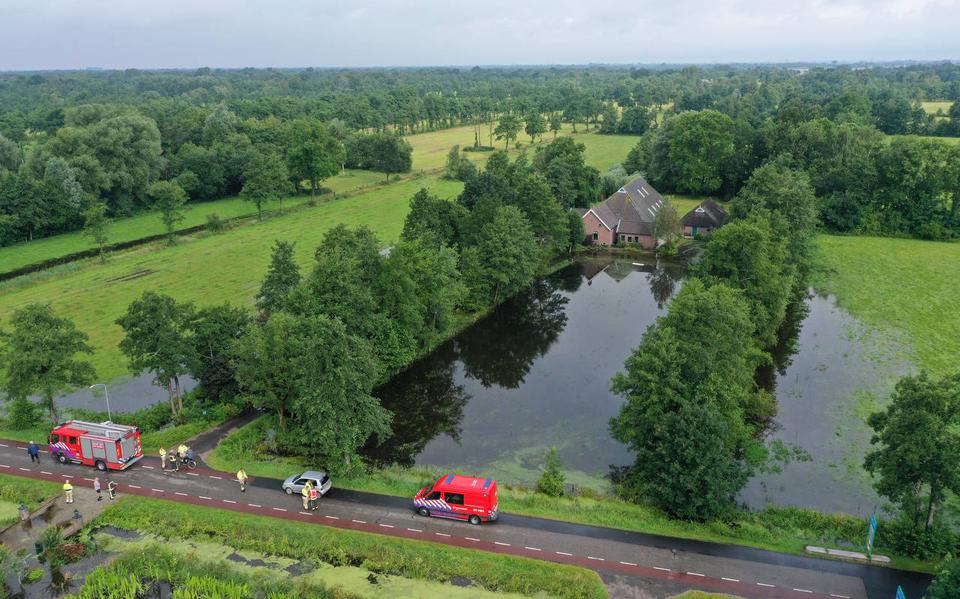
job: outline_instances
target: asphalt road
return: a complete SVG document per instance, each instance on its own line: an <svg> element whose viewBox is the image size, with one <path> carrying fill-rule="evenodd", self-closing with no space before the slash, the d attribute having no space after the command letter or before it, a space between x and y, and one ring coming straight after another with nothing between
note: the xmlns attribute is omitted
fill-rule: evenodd
<svg viewBox="0 0 960 599"><path fill-rule="evenodd" d="M502 513L499 521L475 527L463 522L416 516L409 499L336 489L323 499L317 512L303 511L300 496L289 496L280 491L280 480L254 478L245 493L241 493L233 475L205 468L171 474L161 472L158 459L147 457L124 472L112 473L122 494L139 495L336 527L414 539L582 566L601 572L605 578L616 575L662 581L686 587L750 597L784 599L893 599L898 585L902 585L908 599L920 599L930 581L929 576L882 567L782 554L737 546L686 540ZM44 452L39 465L30 462L22 443L0 440L0 473L59 481L69 477L76 488L91 487L96 470L82 465L61 465Z"/></svg>

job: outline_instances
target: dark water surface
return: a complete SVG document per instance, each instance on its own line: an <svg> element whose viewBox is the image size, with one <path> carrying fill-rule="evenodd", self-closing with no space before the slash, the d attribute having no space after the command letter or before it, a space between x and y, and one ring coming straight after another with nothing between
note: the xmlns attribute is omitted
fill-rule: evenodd
<svg viewBox="0 0 960 599"><path fill-rule="evenodd" d="M367 454L384 462L435 465L467 473L489 474L508 482L535 482L546 448L557 446L570 482L601 487L610 466L631 463L629 451L609 436L608 420L617 414L622 400L609 391L610 381L681 284L685 266L642 259L585 259L539 282L374 392L394 414L395 436L381 447L367 447ZM780 409L769 436L808 450L813 461L787 464L782 473L757 475L742 493L741 501L755 507L770 503L852 513L869 513L878 502L860 465L870 437L863 419L889 391L895 378L910 367L896 358L896 347L884 345L826 297L810 297L805 315L793 332L791 348L777 356L778 369L770 371L767 384L774 386Z"/></svg>
<svg viewBox="0 0 960 599"><path fill-rule="evenodd" d="M617 413L622 400L609 391L610 380L677 289L685 269L680 265L653 264L647 259L633 261L602 258L576 263L537 283L374 392L394 414L395 438L368 453L385 461L438 465L466 472L491 473L507 481L534 482L546 448L556 446L573 482L600 484L610 465L630 462L629 452L607 434L607 421Z"/></svg>

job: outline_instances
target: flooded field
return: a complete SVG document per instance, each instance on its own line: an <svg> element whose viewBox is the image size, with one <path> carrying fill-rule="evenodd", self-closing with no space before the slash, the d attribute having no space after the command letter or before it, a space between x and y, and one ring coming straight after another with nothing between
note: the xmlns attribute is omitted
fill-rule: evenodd
<svg viewBox="0 0 960 599"><path fill-rule="evenodd" d="M632 458L624 446L610 438L607 421L617 413L622 400L609 391L610 380L679 287L686 268L681 264L603 258L580 261L538 282L375 392L395 414L395 438L366 452L384 462L437 465L465 472L490 474L509 482L530 483L536 480L545 450L556 445L572 482L601 488L610 465L626 465ZM790 351L778 356L779 370L770 374L780 407L770 436L806 449L812 461L788 464L782 473L757 475L742 493L741 501L757 508L768 502L856 514L870 512L878 502L860 465L870 437L863 419L880 404L899 375L909 370L909 364L897 359L899 346L870 332L835 306L831 298L812 296L807 303L807 314L799 325Z"/></svg>

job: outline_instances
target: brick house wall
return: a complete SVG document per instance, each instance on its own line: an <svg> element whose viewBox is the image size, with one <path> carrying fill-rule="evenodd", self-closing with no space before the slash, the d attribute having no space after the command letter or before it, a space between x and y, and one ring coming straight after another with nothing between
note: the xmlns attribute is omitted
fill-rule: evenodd
<svg viewBox="0 0 960 599"><path fill-rule="evenodd" d="M712 227L697 227L697 235L701 237L709 236L713 229ZM694 238L693 227L687 226L682 227L682 235L687 238Z"/></svg>
<svg viewBox="0 0 960 599"><path fill-rule="evenodd" d="M587 212L583 218L584 228L587 242L594 245L613 245L614 241L614 235L613 231L606 227L593 212Z"/></svg>

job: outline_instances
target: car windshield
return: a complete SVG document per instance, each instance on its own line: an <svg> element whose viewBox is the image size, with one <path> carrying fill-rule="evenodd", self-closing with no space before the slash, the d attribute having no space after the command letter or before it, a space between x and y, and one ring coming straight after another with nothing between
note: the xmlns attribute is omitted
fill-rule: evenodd
<svg viewBox="0 0 960 599"><path fill-rule="evenodd" d="M327 483L330 480L328 475L324 475L322 479L320 484L323 485Z"/></svg>

